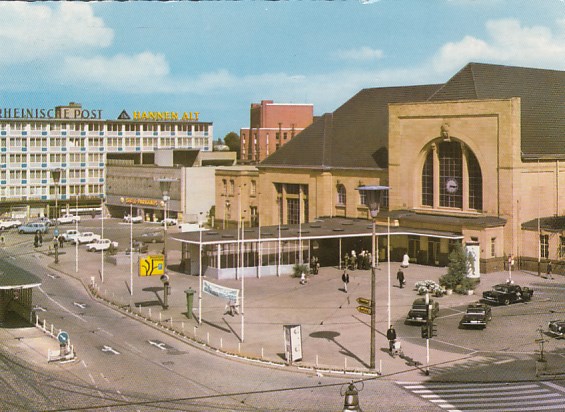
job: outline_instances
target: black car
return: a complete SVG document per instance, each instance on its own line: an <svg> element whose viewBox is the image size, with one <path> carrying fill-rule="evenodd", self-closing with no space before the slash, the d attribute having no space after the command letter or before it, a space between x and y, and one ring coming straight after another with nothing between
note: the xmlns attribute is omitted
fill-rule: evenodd
<svg viewBox="0 0 565 412"><path fill-rule="evenodd" d="M148 245L142 242L134 240L132 243L132 247L128 247L126 250L126 254L129 255L133 250L133 253L147 253L148 251Z"/></svg>
<svg viewBox="0 0 565 412"><path fill-rule="evenodd" d="M522 288L518 285L510 283L509 283L495 285L490 291L483 292L483 300L489 303L492 303L508 305L517 302L525 302L530 300L534 292L533 290L527 287Z"/></svg>
<svg viewBox="0 0 565 412"><path fill-rule="evenodd" d="M565 338L565 320L554 320L549 322L548 327L548 333L555 336L556 337Z"/></svg>
<svg viewBox="0 0 565 412"><path fill-rule="evenodd" d="M145 243L163 243L164 241L164 235L162 231L156 231L152 232L149 232L143 233L134 237L134 240Z"/></svg>
<svg viewBox="0 0 565 412"><path fill-rule="evenodd" d="M485 304L479 303L472 303L474 304L469 304L464 315L460 322L460 328L486 328L487 324L492 318L492 314L491 307Z"/></svg>
<svg viewBox="0 0 565 412"><path fill-rule="evenodd" d="M428 318L428 309L426 305L425 298L417 298L413 303L411 308L406 319L406 323L415 323L422 324L427 322ZM439 303L434 301L433 299L430 299L428 305L431 305L431 313L430 320L434 320L439 311Z"/></svg>

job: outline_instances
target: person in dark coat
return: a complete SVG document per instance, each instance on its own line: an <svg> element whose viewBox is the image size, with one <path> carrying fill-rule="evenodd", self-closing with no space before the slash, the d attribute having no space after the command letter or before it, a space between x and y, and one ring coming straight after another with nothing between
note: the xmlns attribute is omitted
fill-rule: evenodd
<svg viewBox="0 0 565 412"><path fill-rule="evenodd" d="M396 332L392 324L387 331L387 339L389 342L389 349L391 353L392 353L397 336L396 337Z"/></svg>
<svg viewBox="0 0 565 412"><path fill-rule="evenodd" d="M39 245L39 236L36 232L34 239L34 247L36 247L36 249Z"/></svg>
<svg viewBox="0 0 565 412"><path fill-rule="evenodd" d="M347 286L349 282L349 273L348 275L347 271L344 271L342 275L342 279L344 286L344 290L347 294L347 291L348 293Z"/></svg>
<svg viewBox="0 0 565 412"><path fill-rule="evenodd" d="M552 264L550 260L547 265L547 271L546 269L547 275L547 279L553 279L552 272Z"/></svg>
<svg viewBox="0 0 565 412"><path fill-rule="evenodd" d="M399 282L399 287L402 288L405 283L405 279L403 271L400 268L399 271L397 273L397 279Z"/></svg>

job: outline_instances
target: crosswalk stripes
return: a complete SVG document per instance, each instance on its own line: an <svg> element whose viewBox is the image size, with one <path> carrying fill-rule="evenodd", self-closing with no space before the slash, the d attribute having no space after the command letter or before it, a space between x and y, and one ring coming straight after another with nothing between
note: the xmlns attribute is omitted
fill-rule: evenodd
<svg viewBox="0 0 565 412"><path fill-rule="evenodd" d="M551 382L523 382L507 383L503 382L489 383L445 383L423 382L395 382L405 389L437 406L447 412L461 412L465 411L482 412L552 411L565 411L565 387Z"/></svg>

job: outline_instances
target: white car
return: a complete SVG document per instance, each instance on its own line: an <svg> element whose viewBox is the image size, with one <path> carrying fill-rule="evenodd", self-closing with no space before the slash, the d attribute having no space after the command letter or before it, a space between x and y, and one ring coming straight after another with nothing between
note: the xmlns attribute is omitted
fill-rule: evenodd
<svg viewBox="0 0 565 412"><path fill-rule="evenodd" d="M161 221L161 225L165 225L165 221L167 226L177 226L178 224L178 220L174 218L168 218Z"/></svg>
<svg viewBox="0 0 565 412"><path fill-rule="evenodd" d="M74 244L74 241L77 237L81 235L81 232L76 230L67 230L66 232L61 235L65 242L73 242Z"/></svg>
<svg viewBox="0 0 565 412"><path fill-rule="evenodd" d="M60 224L69 224L73 223L80 222L80 216L68 214L65 214L57 219L57 222Z"/></svg>
<svg viewBox="0 0 565 412"><path fill-rule="evenodd" d="M99 239L94 242L86 245L86 250L90 252L108 250L112 246L117 249L119 243L115 241L111 241L110 239Z"/></svg>
<svg viewBox="0 0 565 412"><path fill-rule="evenodd" d="M143 216L140 215L131 217L133 216L126 215L123 220L127 223L142 223L143 221Z"/></svg>
<svg viewBox="0 0 565 412"><path fill-rule="evenodd" d="M101 236L92 232L84 232L78 236L73 240L71 241L74 245L77 241L80 244L88 244L98 240L101 239Z"/></svg>
<svg viewBox="0 0 565 412"><path fill-rule="evenodd" d="M13 228L16 228L22 225L22 222L18 220L8 220L6 221L0 221L0 230L5 230Z"/></svg>

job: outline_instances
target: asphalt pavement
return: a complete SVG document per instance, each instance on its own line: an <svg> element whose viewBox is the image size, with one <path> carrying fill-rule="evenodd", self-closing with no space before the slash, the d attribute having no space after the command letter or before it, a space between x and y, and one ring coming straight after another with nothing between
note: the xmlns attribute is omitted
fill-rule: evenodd
<svg viewBox="0 0 565 412"><path fill-rule="evenodd" d="M407 286L399 289L396 277L400 262L381 262L376 271L376 369L370 369L370 316L359 311L357 298L370 299L370 270L349 271L350 281L347 292L343 291L342 270L334 267L322 267L317 275L310 275L305 285L300 284L299 279L287 275L219 281L175 272L173 265L167 269L171 293L167 298L168 308L164 308L164 288L159 276L137 277L137 255L130 266L129 258L116 265L105 260L103 267L100 253L88 253L81 245L78 258L74 246L65 245L56 265L50 257L45 259L48 272L74 277L88 287L96 298L142 321L150 322L163 331L189 341L204 350L241 361L260 362L273 367L289 367L285 354L284 325L300 325L302 359L294 362L291 367L326 374L361 376L380 375L396 380L421 380L443 367L451 368L468 363L470 358L476 363L482 356L464 348L437 344L435 339L431 339L428 364L425 338L421 339L419 326L405 327L404 320L413 300L419 297L413 286L419 280L437 280L448 269L412 264L404 270ZM59 347L52 338L42 341L40 331L28 330L32 339L18 339L19 328L4 328L2 340L8 339L16 350L31 350L38 359L46 358L47 347L53 349ZM483 291L508 279L509 272L482 274L481 281L473 295L452 294L437 298L441 308L461 307L478 300ZM200 292L202 280L238 290L244 297L236 315L229 314L226 306L227 300ZM404 356L390 357L386 336L390 293L390 321L396 327ZM526 285L533 281L563 282L561 275L552 281L539 278L535 274L516 271L510 275L516 283ZM535 378L535 361L519 371L523 379ZM187 312L187 296L185 292L190 288L195 291L191 316ZM180 251L171 249L168 262L180 262ZM42 253L49 254L45 246Z"/></svg>

